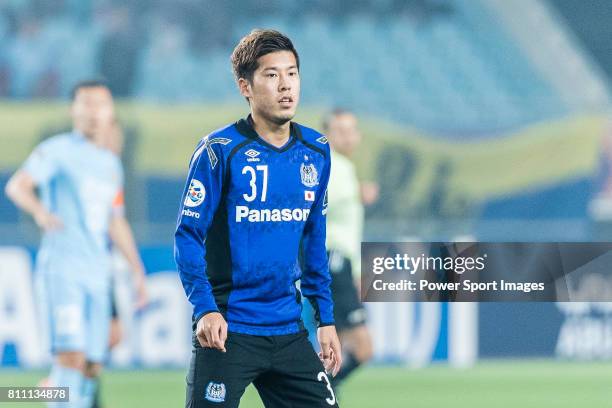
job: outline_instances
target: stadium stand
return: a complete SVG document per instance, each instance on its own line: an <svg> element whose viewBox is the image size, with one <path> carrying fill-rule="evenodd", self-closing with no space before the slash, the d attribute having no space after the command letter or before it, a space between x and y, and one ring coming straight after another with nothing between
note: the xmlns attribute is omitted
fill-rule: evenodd
<svg viewBox="0 0 612 408"><path fill-rule="evenodd" d="M501 139L532 124L546 123L607 104L609 97L605 82L563 24L563 20L540 0L515 2L472 0L350 1L346 0L274 1L263 3L253 0L220 2L204 9L196 0L181 0L181 7L174 7L172 1L54 1L10 1L0 4L0 97L10 100L64 99L73 83L84 77L102 75L108 78L117 97L154 104L244 104L234 85L228 57L236 40L253 27L273 27L289 34L302 54L302 102L318 109L344 105L366 118L384 119L446 144ZM590 179L583 173L571 179L556 178L551 185L536 184L533 188L494 197L480 206L482 218L488 219L511 216L535 218L583 216L587 205ZM174 174L137 173L128 188L139 208L129 212L138 223L174 223L176 199L182 188L182 175ZM0 210L0 223L12 224L20 218L14 208L4 204ZM554 197L567 204L548 214L547 203ZM389 216L405 215L407 207L397 207ZM568 199L577 184L581 193ZM542 38L542 42L527 42L524 38ZM476 212L473 208L462 216L471 217ZM384 200L394 205L402 200ZM522 36L521 29L530 31Z"/></svg>
<svg viewBox="0 0 612 408"><path fill-rule="evenodd" d="M483 135L482 129L498 130L561 115L568 110L558 92L534 67L491 7L483 1L411 1L402 7L389 2L363 2L367 10L381 15L377 19L355 7L340 20L317 13L293 14L297 2L278 2L271 14L255 7L249 17L234 18L228 28L236 39L253 27L274 27L289 33L303 53L304 102L323 106L344 105L359 111L395 119L415 127L449 136ZM64 96L75 79L102 73L110 79L117 95L153 101L178 102L237 101L227 57L231 44L213 44L204 49L196 42L208 33L181 23L190 16L169 12L166 2L144 5L140 2L122 4L102 1L94 3L103 10L88 24L82 24L83 19L91 18L91 9L66 1L63 11L46 12L8 4L0 8L7 39L0 47L0 55L6 56L10 97ZM215 12L203 16L202 26L210 26L217 15L226 15L232 11L232 1ZM22 52L26 47L37 52Z"/></svg>

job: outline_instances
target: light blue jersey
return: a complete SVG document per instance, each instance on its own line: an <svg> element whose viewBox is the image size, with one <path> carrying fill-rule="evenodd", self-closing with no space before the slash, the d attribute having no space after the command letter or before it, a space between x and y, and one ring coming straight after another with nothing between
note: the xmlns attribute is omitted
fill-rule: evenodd
<svg viewBox="0 0 612 408"><path fill-rule="evenodd" d="M39 300L48 318L52 350L56 352L65 351L80 351L85 353L88 361L99 362L103 361L107 352L109 326L111 317L110 302L110 287L111 269L108 242L109 225L115 211L123 211L122 188L122 169L119 158L110 151L97 146L78 133L73 132L55 136L41 143L28 158L22 169L32 177L39 189L42 202L49 211L59 217L63 225L60 229L44 233L37 259L37 281Z"/></svg>
<svg viewBox="0 0 612 408"><path fill-rule="evenodd" d="M62 274L80 281L93 284L104 284L109 280L110 264L108 245L108 230L113 211L122 211L122 191L123 175L120 161L117 156L107 149L99 147L78 133L74 132L55 136L41 143L33 152L22 167L35 181L40 190L41 199L46 208L61 219L64 228L43 234L37 262L38 272L54 276Z"/></svg>

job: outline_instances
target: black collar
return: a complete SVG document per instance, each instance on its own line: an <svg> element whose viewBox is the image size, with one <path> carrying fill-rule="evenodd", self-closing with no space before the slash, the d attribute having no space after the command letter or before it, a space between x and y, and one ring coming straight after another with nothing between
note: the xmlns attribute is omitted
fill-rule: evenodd
<svg viewBox="0 0 612 408"><path fill-rule="evenodd" d="M279 148L269 143L258 135L253 126L253 120L250 114L245 118L241 119L235 123L236 129L244 136L254 140L265 146L266 146L278 152L283 152L290 148L297 140L302 140L302 135L299 126L294 122L290 122L290 140L283 146Z"/></svg>

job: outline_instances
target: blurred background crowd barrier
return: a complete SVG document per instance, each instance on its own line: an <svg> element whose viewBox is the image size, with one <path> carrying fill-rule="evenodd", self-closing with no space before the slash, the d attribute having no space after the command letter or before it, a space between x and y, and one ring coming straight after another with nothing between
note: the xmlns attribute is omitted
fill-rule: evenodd
<svg viewBox="0 0 612 408"><path fill-rule="evenodd" d="M301 56L302 103L297 120L318 129L324 111L339 106L355 111L365 139L355 160L361 179L379 184L380 198L366 209L365 239L387 241L414 239L446 241L467 237L482 241L608 241L612 236L612 134L609 130L612 54L608 51L610 2L591 0L586 7L573 0L279 0L263 1L129 0L5 0L0 3L0 187L40 140L69 127L67 96L73 83L88 77L106 77L118 101L118 113L125 132L126 204L148 270L153 302L145 312L135 316L129 309L129 292L120 297L122 318L131 324L128 335L112 357L116 365L183 366L189 352L189 311L172 262L173 230L189 157L197 141L209 132L247 114L247 106L238 93L231 74L229 55L238 39L255 27L275 28L291 36ZM612 359L612 316L605 304L474 305L420 304L368 304L378 362L400 361L417 367L439 359L465 365L486 357L552 357L590 359ZM46 352L29 334L36 321L30 279L38 235L35 225L2 196L0 200L0 305L0 365L38 365L46 362ZM118 291L128 291L124 274L118 266Z"/></svg>

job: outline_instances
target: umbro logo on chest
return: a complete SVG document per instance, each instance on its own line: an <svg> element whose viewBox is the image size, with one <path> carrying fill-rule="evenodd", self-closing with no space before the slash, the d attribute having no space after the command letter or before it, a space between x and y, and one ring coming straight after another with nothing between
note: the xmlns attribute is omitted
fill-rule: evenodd
<svg viewBox="0 0 612 408"><path fill-rule="evenodd" d="M259 162L260 160L260 158L258 157L260 154L261 153L254 149L249 149L244 153L247 157L246 161L247 160L249 162Z"/></svg>

